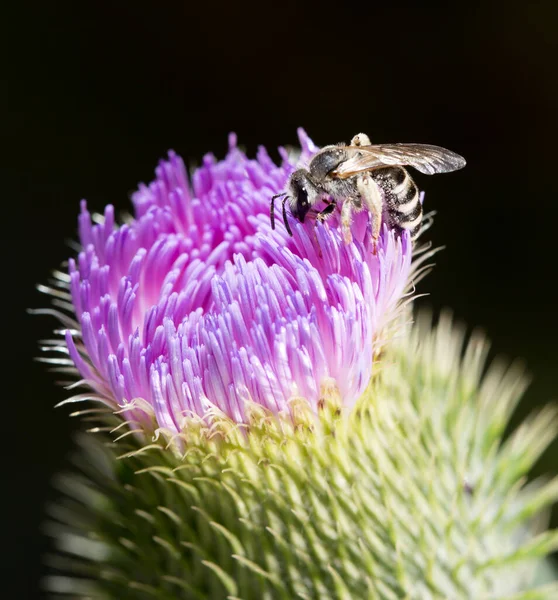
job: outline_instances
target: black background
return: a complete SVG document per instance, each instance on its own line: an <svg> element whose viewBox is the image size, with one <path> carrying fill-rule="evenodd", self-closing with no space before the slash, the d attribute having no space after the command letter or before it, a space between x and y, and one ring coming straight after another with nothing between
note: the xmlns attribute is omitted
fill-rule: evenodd
<svg viewBox="0 0 558 600"><path fill-rule="evenodd" d="M66 396L43 366L32 362L38 338L47 336L55 321L26 315L26 308L49 304L33 287L71 253L65 241L75 237L78 202L84 196L95 211L110 202L123 211L130 208L128 197L138 182L149 180L157 160L170 148L198 161L207 150L224 156L228 131L236 131L241 142L252 154L260 143L271 149L296 142L296 126L303 126L319 145L350 139L355 132L366 131L374 141L418 141L446 146L466 156L468 168L452 175L416 178L426 193L426 206L439 212L430 235L435 245L447 246L421 290L431 295L420 301L437 309L448 306L467 324L483 327L493 341L494 353L524 357L535 380L521 408L521 413L557 396L558 320L555 310L558 204L556 176L558 3L553 0L526 3L497 0L454 2L304 4L289 0L274 3L204 2L51 2L13 5L7 18L2 19L2 180L3 352L2 511L2 589L9 598L37 598L42 554L48 545L39 531L51 476L64 466L74 427L65 410L52 407ZM538 470L555 472L558 447L555 443Z"/></svg>

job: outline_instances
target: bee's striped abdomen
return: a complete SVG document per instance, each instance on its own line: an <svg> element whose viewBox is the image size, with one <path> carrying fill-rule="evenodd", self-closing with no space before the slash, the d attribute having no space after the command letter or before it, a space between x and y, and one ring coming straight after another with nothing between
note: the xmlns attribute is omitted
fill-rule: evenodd
<svg viewBox="0 0 558 600"><path fill-rule="evenodd" d="M383 191L384 195L384 215L390 227L408 230L413 240L417 237L420 230L422 218L422 207L419 197L419 190L407 171L402 167L388 167L384 169L380 169L370 172L373 178Z"/></svg>

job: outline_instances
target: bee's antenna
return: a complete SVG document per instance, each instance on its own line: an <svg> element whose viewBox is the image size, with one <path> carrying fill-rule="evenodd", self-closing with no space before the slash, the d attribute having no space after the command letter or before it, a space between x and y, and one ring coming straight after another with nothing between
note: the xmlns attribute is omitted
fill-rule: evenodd
<svg viewBox="0 0 558 600"><path fill-rule="evenodd" d="M282 211L283 219L286 229L288 233L292 238L293 234L287 220L286 203L289 198L289 196L285 196L283 199L282 204Z"/></svg>
<svg viewBox="0 0 558 600"><path fill-rule="evenodd" d="M275 228L275 199L285 195L285 192L274 195L274 196L271 197L270 210L270 215L271 227L273 231Z"/></svg>

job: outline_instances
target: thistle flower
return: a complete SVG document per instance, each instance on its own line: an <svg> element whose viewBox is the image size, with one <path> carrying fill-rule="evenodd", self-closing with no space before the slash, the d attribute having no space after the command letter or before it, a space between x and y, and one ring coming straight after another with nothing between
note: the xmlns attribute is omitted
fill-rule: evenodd
<svg viewBox="0 0 558 600"><path fill-rule="evenodd" d="M376 255L372 252L367 213L356 215L351 245L342 241L335 218L321 226L291 221L292 239L281 229L270 231L269 198L284 186L297 161L282 150L282 166L276 166L262 148L255 161L247 158L231 139L229 154L222 162L208 156L189 182L182 161L173 153L157 168L155 181L134 193L135 219L116 228L112 206L95 223L83 203L79 226L83 249L64 280L71 294L58 293L58 304L75 312L76 322L59 313L66 327L66 346L53 345L68 354L93 394L80 394L68 402L94 398L108 405L102 416L90 409L76 413L102 424L83 436L74 473L59 480L64 499L50 508L48 530L56 539L57 554L49 558L54 572L45 583L50 591L79 598L275 600L300 599L552 599L558 597L558 582L551 582L544 556L558 548L558 531L544 531L544 511L558 499L558 479L524 484L527 473L556 434L556 410L549 408L526 422L505 440L504 433L527 382L518 368L485 367L487 344L477 335L466 344L463 333L444 317L435 328L427 318L410 325L405 312L399 316L399 336L389 335L408 282L417 273L409 238L383 228ZM301 131L302 164L317 150ZM114 440L114 433L129 422L134 426ZM383 369L372 372L381 350ZM320 410L331 399L336 410ZM156 428L171 436L153 435Z"/></svg>
<svg viewBox="0 0 558 600"><path fill-rule="evenodd" d="M152 408L159 428L178 433L185 417L203 416L216 409L236 422L247 422L246 406L254 402L275 414L289 411L292 398L304 398L316 411L324 386L336 385L345 406L351 408L370 380L374 357L382 342L382 332L393 317L409 280L412 250L408 236L383 229L377 254L372 252L367 213L362 213L353 224L355 243L345 245L334 220L326 225L292 222L293 238L282 228L271 232L269 216L269 197L282 189L297 163L282 150L283 164L276 166L262 147L255 160L248 159L236 146L236 138L231 135L229 153L222 162L208 155L189 182L182 160L174 153L156 169L156 180L132 195L136 218L115 229L113 206L106 207L104 222L94 225L83 201L78 232L83 249L77 260L70 260L71 296L78 322L77 342L68 330L66 338L69 353L82 376L110 407L129 406L127 420L145 423ZM300 161L305 163L316 148L301 130L300 139L303 149Z"/></svg>

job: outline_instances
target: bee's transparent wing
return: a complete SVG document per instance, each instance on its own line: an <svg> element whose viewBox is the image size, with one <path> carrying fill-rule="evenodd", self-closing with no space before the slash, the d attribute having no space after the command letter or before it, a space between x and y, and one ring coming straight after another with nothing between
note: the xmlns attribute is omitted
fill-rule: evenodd
<svg viewBox="0 0 558 600"><path fill-rule="evenodd" d="M463 157L449 150L438 146L408 143L395 144L375 145L359 147L352 157L340 164L330 175L339 178L345 178L363 171L371 170L387 166L410 166L425 174L431 174L450 172L463 168L467 162Z"/></svg>

